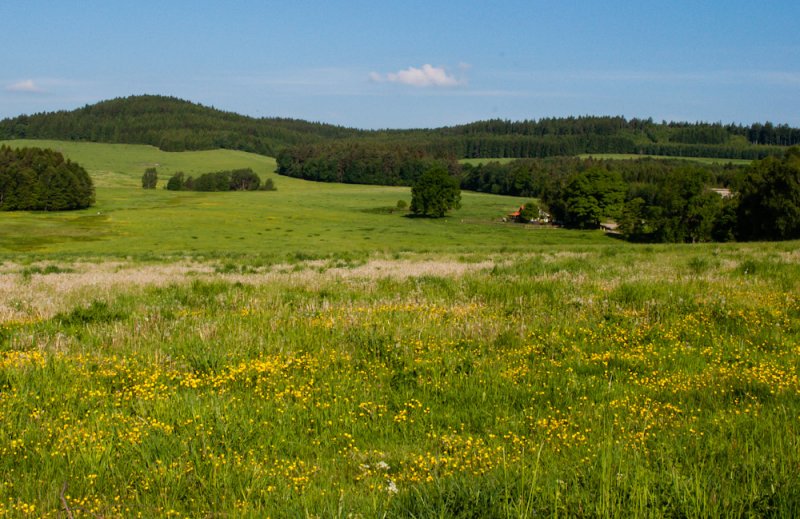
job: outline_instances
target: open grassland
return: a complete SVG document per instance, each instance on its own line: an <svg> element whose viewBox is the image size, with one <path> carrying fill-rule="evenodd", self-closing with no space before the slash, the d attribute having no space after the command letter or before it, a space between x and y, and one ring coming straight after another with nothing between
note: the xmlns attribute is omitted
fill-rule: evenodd
<svg viewBox="0 0 800 519"><path fill-rule="evenodd" d="M144 265L137 262L101 264L44 261L0 266L0 289L6 303L0 328L0 515L63 517L67 509L77 517L348 516L380 517L703 516L797 516L800 507L800 260L795 243L765 246L637 247L615 244L590 250L460 256L407 254L402 259L374 258L359 264L333 260L258 267L214 262Z"/></svg>
<svg viewBox="0 0 800 519"><path fill-rule="evenodd" d="M97 185L97 205L87 210L62 213L0 213L0 254L28 253L126 256L167 255L256 255L278 261L292 255L308 258L334 254L367 255L375 251L453 251L526 250L530 247L572 243L579 244L607 242L603 234L574 232L502 224L499 219L519 206L523 199L464 192L461 209L447 218L435 220L405 218L406 212L394 210L399 199L410 201L410 188L316 183L274 175L275 162L273 158L226 150L168 153L146 146L40 141L8 141L15 146L50 146L86 167ZM250 167L264 179L273 178L278 192L240 192L218 193L173 192L160 189L171 174L179 170L195 176L205 171ZM140 180L145 168L156 166L160 174L159 190L142 190Z"/></svg>
<svg viewBox="0 0 800 519"><path fill-rule="evenodd" d="M474 166L485 164L492 162L497 162L501 164L505 164L521 159L511 158L470 158L468 159L462 159L458 161L462 164L468 164Z"/></svg>
<svg viewBox="0 0 800 519"><path fill-rule="evenodd" d="M582 154L578 157L583 159L592 158L600 160L634 160L646 158L672 160L683 160L689 162L694 162L704 164L723 164L746 165L753 161L741 159L708 158L700 157L687 157L635 154L592 153L594 154ZM521 159L509 158L476 158L472 159L461 159L459 163L475 166L495 162L505 164Z"/></svg>
<svg viewBox="0 0 800 519"><path fill-rule="evenodd" d="M390 209L409 189L319 184L275 176L273 159L229 151L170 154L149 147L51 143L87 168L98 184L98 205L88 211L58 214L0 213L0 517L472 517L613 516L687 517L800 516L800 255L798 243L646 246L627 244L602 235L498 223L520 199L465 193L463 209L440 221L410 219ZM247 167L276 181L277 193L178 193L138 188L143 169L156 164L162 175Z"/></svg>

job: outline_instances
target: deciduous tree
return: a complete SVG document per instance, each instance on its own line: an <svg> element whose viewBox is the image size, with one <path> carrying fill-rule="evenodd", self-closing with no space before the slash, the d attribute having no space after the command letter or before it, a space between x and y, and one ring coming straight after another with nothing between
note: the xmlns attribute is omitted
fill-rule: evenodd
<svg viewBox="0 0 800 519"><path fill-rule="evenodd" d="M557 206L561 214L557 215L566 227L586 229L598 228L601 220L605 218L620 218L626 190L624 182L618 173L597 168L592 168L573 176L564 188L561 197L561 203Z"/></svg>
<svg viewBox="0 0 800 519"><path fill-rule="evenodd" d="M753 164L743 184L737 214L737 238L744 240L783 240L800 238L800 148L794 147L788 150L782 160L769 157Z"/></svg>
<svg viewBox="0 0 800 519"><path fill-rule="evenodd" d="M411 190L412 198L410 206L411 212L419 216L442 217L450 210L460 208L461 193L459 180L449 174L448 169L439 163L424 171L413 185Z"/></svg>

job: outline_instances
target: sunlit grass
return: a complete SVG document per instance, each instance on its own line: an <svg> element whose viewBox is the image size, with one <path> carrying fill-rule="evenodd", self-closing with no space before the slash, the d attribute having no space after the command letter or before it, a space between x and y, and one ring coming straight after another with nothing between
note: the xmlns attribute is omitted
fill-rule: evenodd
<svg viewBox="0 0 800 519"><path fill-rule="evenodd" d="M800 256L797 242L762 244L633 245L601 235L500 223L499 219L518 199L466 193L461 210L442 220L409 219L391 208L409 195L406 188L317 184L275 176L273 159L225 151L167 155L149 147L53 143L88 168L98 183L98 206L78 213L0 213L0 517L536 517L551 516L792 517L800 515L800 300ZM142 171L157 162L159 170L197 172L246 166L275 179L277 193L178 193L138 188Z"/></svg>
<svg viewBox="0 0 800 519"><path fill-rule="evenodd" d="M2 274L31 289L30 313L2 323L0 338L0 509L9 515L56 516L63 511L60 490L75 515L130 516L299 516L310 515L525 517L548 515L791 516L798 511L800 320L800 267L791 244L692 248L691 261L683 247L598 249L591 251L498 255L474 269L438 275L356 270L372 264L301 263L271 275L238 273L247 263L197 264L165 285L134 284L105 295L74 293L64 309L46 314L33 311L37 289L43 295L71 276L88 275L92 266L64 263L58 271L33 264L25 276L10 263ZM436 256L460 264L457 257Z"/></svg>
<svg viewBox="0 0 800 519"><path fill-rule="evenodd" d="M222 254L272 256L280 259L297 254L307 257L326 257L330 255L415 251L457 252L529 250L539 246L604 243L610 240L598 232L572 232L505 224L500 220L525 199L474 193L462 194L462 208L442 220L408 219L405 211L396 210L398 200L410 201L410 188L316 183L275 175L273 158L227 150L169 153L147 146L41 141L8 141L14 145L50 146L85 166L97 184L97 205L87 210L62 213L0 213L4 235L0 243L0 254L35 253L77 255L218 255ZM274 192L193 193L161 190L169 175L178 170L190 173L249 167L264 178L272 178L278 190ZM159 170L159 189L141 190L143 169L154 166Z"/></svg>
<svg viewBox="0 0 800 519"><path fill-rule="evenodd" d="M646 158L672 160L681 160L689 162L695 162L705 164L722 164L747 165L751 163L751 160L741 159L698 157L689 157L669 156L638 154L626 154L604 153L593 153L589 154L582 154L578 156L581 158L593 158L603 160L633 160Z"/></svg>

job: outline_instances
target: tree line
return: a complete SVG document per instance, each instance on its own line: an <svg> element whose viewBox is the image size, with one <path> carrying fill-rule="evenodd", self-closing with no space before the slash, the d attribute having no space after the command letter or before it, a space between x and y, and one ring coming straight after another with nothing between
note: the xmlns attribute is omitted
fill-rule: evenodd
<svg viewBox="0 0 800 519"><path fill-rule="evenodd" d="M634 184L653 183L662 178L669 172L686 164L684 160L646 158L631 160L603 160L573 157L554 157L535 159L520 159L505 163L494 161L477 165L461 164L452 158L440 158L417 147L408 146L368 145L352 142L340 142L298 146L285 149L277 156L278 174L315 181L387 185L412 185L421 174L435 164L443 165L454 176L458 178L462 189L503 195L541 197L548 190L571 174L595 167L608 170L613 169L621 173L626 182ZM714 182L724 186L730 185L743 172L744 166L724 165L706 165L703 169L711 174Z"/></svg>
<svg viewBox="0 0 800 519"><path fill-rule="evenodd" d="M286 148L327 143L357 143L361 146L395 146L418 149L439 159L456 158L534 158L591 153L624 153L752 159L781 155L786 147L800 144L800 129L768 122L746 126L720 123L655 122L651 119L628 119L617 116L586 116L517 121L495 119L442 128L406 130L363 130L286 118L253 118L170 97L145 95L108 100L74 110L18 116L0 121L0 139L33 138L155 145L165 151L176 151L227 148L274 156Z"/></svg>
<svg viewBox="0 0 800 519"><path fill-rule="evenodd" d="M792 147L780 158L770 157L757 161L729 177L729 190L714 190L722 178L707 168L691 165L680 166L644 183L627 182L621 171L593 167L574 173L550 186L543 194L542 200L557 221L570 228L598 228L603 220L612 220L618 224L618 232L627 240L653 242L686 242L775 240L800 239L800 148Z"/></svg>
<svg viewBox="0 0 800 519"><path fill-rule="evenodd" d="M441 165L454 174L458 174L459 164L453 159L438 158L418 147L398 145L378 144L365 145L359 142L333 142L320 144L310 144L286 148L277 155L277 172L283 175L310 180L328 182L387 185L410 185L425 171L436 165Z"/></svg>
<svg viewBox="0 0 800 519"><path fill-rule="evenodd" d="M462 189L504 195L530 197L541 197L571 175L595 168L608 171L612 170L618 172L626 183L634 186L659 182L674 170L686 167L687 162L679 159L644 158L627 160L568 157L552 157L541 159L520 159L504 163L492 161L475 165L461 164ZM727 187L735 183L743 174L745 167L729 164L704 164L701 169L709 175L713 184Z"/></svg>
<svg viewBox="0 0 800 519"><path fill-rule="evenodd" d="M8 211L17 210L52 211L70 210L87 208L94 203L95 197L93 182L84 168L78 164L65 159L62 154L49 149L31 148L14 149L7 146L0 146L0 210Z"/></svg>

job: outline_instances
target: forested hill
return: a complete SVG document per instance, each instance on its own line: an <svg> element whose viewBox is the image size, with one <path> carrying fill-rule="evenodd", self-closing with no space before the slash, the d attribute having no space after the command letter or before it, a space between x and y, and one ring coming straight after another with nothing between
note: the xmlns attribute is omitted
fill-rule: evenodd
<svg viewBox="0 0 800 519"><path fill-rule="evenodd" d="M367 131L299 120L278 118L254 118L212 108L171 97L145 95L109 100L75 110L20 116L0 121L0 139L33 138L143 144L150 144L167 151L229 148L275 156L285 148L331 142L413 148L435 156L452 158L497 157L523 158L574 155L584 153L625 153L753 159L782 154L785 147L800 144L800 129L766 123L747 126L716 123L656 123L651 120L588 116L520 121L491 120L437 129Z"/></svg>
<svg viewBox="0 0 800 519"><path fill-rule="evenodd" d="M19 116L0 121L0 139L32 138L154 145L165 151L179 151L226 148L247 151L272 156L286 146L323 140L357 137L365 132L331 125L281 118L254 118L220 110L172 97L145 95L104 101L71 111L62 111Z"/></svg>

